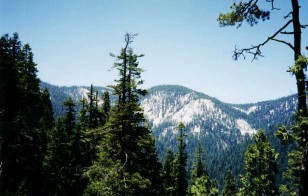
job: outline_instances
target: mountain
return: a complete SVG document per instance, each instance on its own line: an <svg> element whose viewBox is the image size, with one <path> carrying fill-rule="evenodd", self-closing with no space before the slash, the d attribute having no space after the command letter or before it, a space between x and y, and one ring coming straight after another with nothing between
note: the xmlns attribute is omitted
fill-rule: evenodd
<svg viewBox="0 0 308 196"><path fill-rule="evenodd" d="M82 86L68 86L70 87L64 86L58 86L50 84L45 82L41 82L40 85L42 89L48 89L50 94L54 112L55 119L56 118L63 115L65 111L62 104L69 96L77 103L77 107L80 107L79 102L82 98L87 98L87 93L89 93L89 91L90 87ZM105 87L98 87L94 86L95 90L99 92L99 94L103 94L102 93L107 90L110 91L110 89ZM115 97L112 96L111 97L114 101Z"/></svg>
<svg viewBox="0 0 308 196"><path fill-rule="evenodd" d="M162 161L168 148L175 150L177 142L177 127L180 122L184 122L186 129L187 150L189 155L189 168L191 165L195 149L200 141L206 153L204 158L209 175L217 180L219 187L221 187L225 172L230 168L236 176L243 173L243 162L244 152L251 141L251 135L261 128L265 130L273 145L281 155L279 162L283 169L286 164L286 149L281 146L279 141L272 135L279 124L290 125L294 120L293 113L296 109L297 102L296 95L293 95L275 100L248 104L230 104L222 102L217 99L182 86L172 85L163 85L150 88L148 95L141 98L140 103L144 109L145 115L149 122L156 140L157 151ZM60 87L42 82L40 87L47 88L50 92L56 118L64 113L61 103L70 95L76 103L83 97L87 97L89 87L82 86ZM106 90L111 91L110 89L102 87L94 87L101 93ZM281 171L278 180L281 180ZM111 97L113 101L117 97Z"/></svg>

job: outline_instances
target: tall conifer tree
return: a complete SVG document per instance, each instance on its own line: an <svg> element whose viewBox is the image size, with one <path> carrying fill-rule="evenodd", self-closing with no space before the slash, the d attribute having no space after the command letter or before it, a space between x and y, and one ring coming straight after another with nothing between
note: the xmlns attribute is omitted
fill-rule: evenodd
<svg viewBox="0 0 308 196"><path fill-rule="evenodd" d="M110 96L108 91L105 91L102 96L103 103L102 106L102 111L101 111L103 115L103 119L102 117L103 122L102 122L103 124L108 120L110 111L111 109Z"/></svg>
<svg viewBox="0 0 308 196"><path fill-rule="evenodd" d="M55 126L49 134L48 151L47 155L45 159L45 167L48 173L49 179L48 178L49 184L47 194L54 195L76 195L76 190L79 190L75 183L78 178L76 170L78 166L75 161L76 155L76 151L73 151L74 144L79 141L74 141L74 139L80 139L75 137L76 133L76 114L75 107L77 107L70 96L63 104L65 108L66 112L64 117L60 117L57 121Z"/></svg>
<svg viewBox="0 0 308 196"><path fill-rule="evenodd" d="M275 176L278 172L278 168L277 163L278 155L272 147L265 134L263 130L258 130L256 134L253 136L254 144L249 145L245 153L245 157L244 161L245 165L245 175L241 178L242 186L240 190L240 194L245 195L255 195L259 196L266 195L273 195L273 196L278 194L278 189L275 182Z"/></svg>
<svg viewBox="0 0 308 196"><path fill-rule="evenodd" d="M155 150L154 140L146 121L143 115L143 111L139 103L139 95L145 95L146 91L138 87L142 82L140 75L142 71L139 67L138 58L144 56L134 54L130 45L135 35L126 33L125 38L125 46L121 51L114 66L120 72L120 79L116 80L117 84L112 86L114 93L118 98L117 102L110 112L109 118L104 130L106 134L100 147L99 158L92 167L88 170L86 174L91 180L86 193L105 195L103 194L128 195L144 195L148 194L152 195L159 194L160 184L159 176L160 166Z"/></svg>
<svg viewBox="0 0 308 196"><path fill-rule="evenodd" d="M223 191L222 189L222 196L235 196L236 194L236 186L234 178L231 171L229 169L226 173L225 178Z"/></svg>
<svg viewBox="0 0 308 196"><path fill-rule="evenodd" d="M53 122L51 115L53 109L49 108L50 112L48 115L46 112L46 105L49 94L45 95L41 90L39 84L39 80L37 77L37 69L33 59L33 54L29 44L22 45L20 41L17 32L11 38L7 35L1 37L1 77L4 76L3 95L2 99L5 104L1 112L3 122L2 146L3 148L1 157L3 172L1 175L1 194L28 194L33 195L38 194L42 194L43 170L43 161L46 148L46 134Z"/></svg>
<svg viewBox="0 0 308 196"><path fill-rule="evenodd" d="M187 178L187 162L188 156L186 150L186 145L184 140L187 135L183 132L185 132L185 125L181 122L178 127L179 132L178 141L178 149L175 158L175 191L177 196L182 196L187 194L187 189L188 185Z"/></svg>
<svg viewBox="0 0 308 196"><path fill-rule="evenodd" d="M207 173L204 167L203 158L202 160L203 153L202 148L200 142L197 149L196 150L195 161L193 167L192 173L192 177L189 188L189 195L204 195L213 196L218 195L218 191L214 182L212 182Z"/></svg>
<svg viewBox="0 0 308 196"><path fill-rule="evenodd" d="M169 148L167 151L167 154L163 164L163 171L164 189L164 194L170 196L175 195L175 184L174 167L174 163L175 159L173 151Z"/></svg>

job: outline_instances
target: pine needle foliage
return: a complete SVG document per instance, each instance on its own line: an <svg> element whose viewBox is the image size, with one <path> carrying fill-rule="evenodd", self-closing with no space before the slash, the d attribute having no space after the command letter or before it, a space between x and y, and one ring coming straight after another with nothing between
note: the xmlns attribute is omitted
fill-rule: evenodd
<svg viewBox="0 0 308 196"><path fill-rule="evenodd" d="M158 161L153 138L147 122L144 117L143 110L140 106L139 97L146 95L147 91L138 87L144 82L140 78L143 69L139 68L138 59L144 55L134 55L133 50L130 46L136 34L131 34L127 33L125 36L125 46L117 57L114 66L119 72L120 78L117 80L115 85L110 86L118 99L110 112L108 120L102 131L106 135L101 143L98 158L85 174L89 178L90 183L86 191L87 194L108 195L155 195L159 194L161 188L160 183L160 173L161 167Z"/></svg>

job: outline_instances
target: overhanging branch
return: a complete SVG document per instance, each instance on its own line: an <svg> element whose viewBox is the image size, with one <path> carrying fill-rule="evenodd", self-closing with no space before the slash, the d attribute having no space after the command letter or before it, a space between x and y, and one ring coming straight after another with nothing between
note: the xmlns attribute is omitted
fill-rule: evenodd
<svg viewBox="0 0 308 196"><path fill-rule="evenodd" d="M305 28L308 27L308 25L301 25L301 28Z"/></svg>
<svg viewBox="0 0 308 196"><path fill-rule="evenodd" d="M285 41L273 38L271 40L275 41L286 44L287 45L293 50L294 50L294 48L292 44Z"/></svg>
<svg viewBox="0 0 308 196"><path fill-rule="evenodd" d="M283 34L294 34L294 32L290 32L284 31L279 33Z"/></svg>
<svg viewBox="0 0 308 196"><path fill-rule="evenodd" d="M289 20L288 22L277 31L271 36L266 39L265 41L260 44L254 46L254 45L249 48L239 49L236 48L233 55L233 57L236 61L240 56L243 56L245 59L245 55L244 53L252 54L253 56L253 57L252 61L256 59L258 58L256 57L263 57L262 53L260 49L260 48L266 44L271 40L283 43L287 45L293 49L294 51L294 47L291 44L281 40L276 39L275 37L285 29L289 24L293 22L293 20Z"/></svg>
<svg viewBox="0 0 308 196"><path fill-rule="evenodd" d="M293 12L289 12L286 16L283 17L286 19L291 16Z"/></svg>

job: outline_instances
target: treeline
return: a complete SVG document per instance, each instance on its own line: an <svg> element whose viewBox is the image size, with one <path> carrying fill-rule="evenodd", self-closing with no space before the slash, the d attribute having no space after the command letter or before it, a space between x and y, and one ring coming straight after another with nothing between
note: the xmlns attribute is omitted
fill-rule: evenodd
<svg viewBox="0 0 308 196"><path fill-rule="evenodd" d="M143 56L134 54L131 44L136 35L130 34L125 34L125 45L118 56L112 55L115 59L114 67L118 70L120 76L111 87L117 99L111 106L108 90L104 92L102 96L103 103L99 105L99 94L92 85L86 98L80 99L81 110L77 113L76 104L70 97L62 104L65 108L65 115L54 120L52 106L48 89L40 89L36 65L33 60L33 54L28 44L22 45L16 32L12 37L6 35L2 36L0 41L1 77L1 180L1 195L178 195L219 195L216 180L210 178L205 168L204 153L201 143L197 146L191 172L187 168L186 129L184 124L180 123L178 127L177 149L173 151L169 149L163 163L159 162L156 151L154 138L139 103L139 97L146 95L147 91L139 87L143 82L141 75L142 71L137 60ZM238 186L231 170L226 173L224 185L220 195L275 195L279 193L275 180L278 169L277 163L278 155L272 147L264 132L260 130L253 136L254 143L248 146L244 158L245 174L239 178L240 186ZM289 184L282 186L281 190L285 193L296 194L298 183L295 177L298 170L298 154L294 154L294 158L286 174Z"/></svg>

